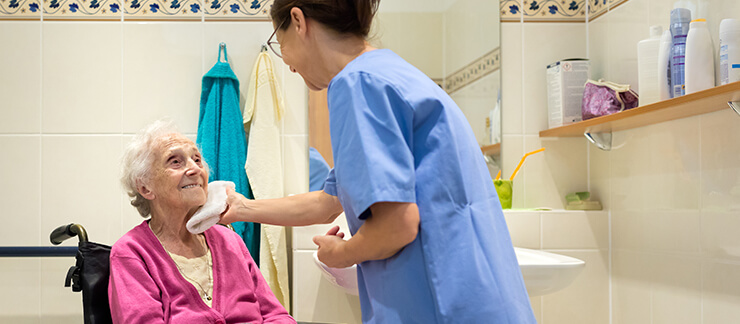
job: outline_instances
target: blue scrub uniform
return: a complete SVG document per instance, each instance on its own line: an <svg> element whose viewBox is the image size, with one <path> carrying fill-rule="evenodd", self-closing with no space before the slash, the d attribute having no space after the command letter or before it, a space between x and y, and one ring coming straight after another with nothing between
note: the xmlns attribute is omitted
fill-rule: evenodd
<svg viewBox="0 0 740 324"><path fill-rule="evenodd" d="M351 233L355 233L367 218L372 217L369 207L378 202L405 202L418 204L420 218L420 230L416 239L391 258L358 264L358 277L363 323L536 323L525 288L495 189L470 126L461 111L448 95L427 76L388 49L366 52L351 62L333 78L328 87L331 138L335 162L323 189L328 193L337 196L344 208Z"/></svg>
<svg viewBox="0 0 740 324"><path fill-rule="evenodd" d="M322 190L326 179L330 171L329 166L320 153L313 147L309 147L309 191L315 191Z"/></svg>

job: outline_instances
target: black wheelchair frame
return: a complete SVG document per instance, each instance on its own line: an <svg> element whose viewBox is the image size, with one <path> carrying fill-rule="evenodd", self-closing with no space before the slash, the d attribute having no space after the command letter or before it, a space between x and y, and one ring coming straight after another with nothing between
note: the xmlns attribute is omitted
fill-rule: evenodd
<svg viewBox="0 0 740 324"><path fill-rule="evenodd" d="M109 259L111 246L88 241L87 233L81 225L73 223L57 227L50 235L51 244L57 245L70 238L78 236L79 240L76 255L76 264L68 270L65 280L65 287L71 287L74 292L82 292L84 324L107 324L112 322L108 300L108 284L110 263Z"/></svg>

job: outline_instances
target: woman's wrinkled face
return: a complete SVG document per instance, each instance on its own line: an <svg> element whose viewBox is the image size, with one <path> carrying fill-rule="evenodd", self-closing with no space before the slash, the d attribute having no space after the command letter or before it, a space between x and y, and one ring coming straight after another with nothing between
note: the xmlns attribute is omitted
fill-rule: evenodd
<svg viewBox="0 0 740 324"><path fill-rule="evenodd" d="M155 196L155 201L164 206L175 208L193 210L205 204L207 196L208 175L205 169L200 151L192 141L179 134L171 134L160 139L155 148L155 158L152 170L151 189Z"/></svg>

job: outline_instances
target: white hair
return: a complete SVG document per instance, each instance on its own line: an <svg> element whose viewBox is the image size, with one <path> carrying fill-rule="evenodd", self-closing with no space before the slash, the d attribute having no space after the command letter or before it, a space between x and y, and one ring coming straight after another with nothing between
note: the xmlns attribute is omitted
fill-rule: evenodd
<svg viewBox="0 0 740 324"><path fill-rule="evenodd" d="M151 211L150 201L145 198L139 193L138 188L141 184L147 184L151 179L151 173L153 164L156 157L157 144L161 139L176 134L184 137L179 131L174 123L168 119L160 119L147 126L134 136L125 149L121 163L122 175L121 182L129 197L131 205L135 207L141 216L146 218L150 215ZM203 158L204 171L208 173L210 169Z"/></svg>

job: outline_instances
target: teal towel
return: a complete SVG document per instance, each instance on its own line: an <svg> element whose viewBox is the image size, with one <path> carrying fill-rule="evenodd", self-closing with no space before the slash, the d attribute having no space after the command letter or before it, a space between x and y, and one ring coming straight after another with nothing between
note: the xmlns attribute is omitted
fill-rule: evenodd
<svg viewBox="0 0 740 324"><path fill-rule="evenodd" d="M203 77L197 138L196 142L201 149L204 158L210 168L210 181L221 180L235 182L236 191L250 199L253 197L245 169L247 150L247 144L239 104L239 82L229 64L221 61L219 51L219 62ZM255 262L259 262L260 240L260 229L258 223L236 222L231 225L244 241Z"/></svg>

